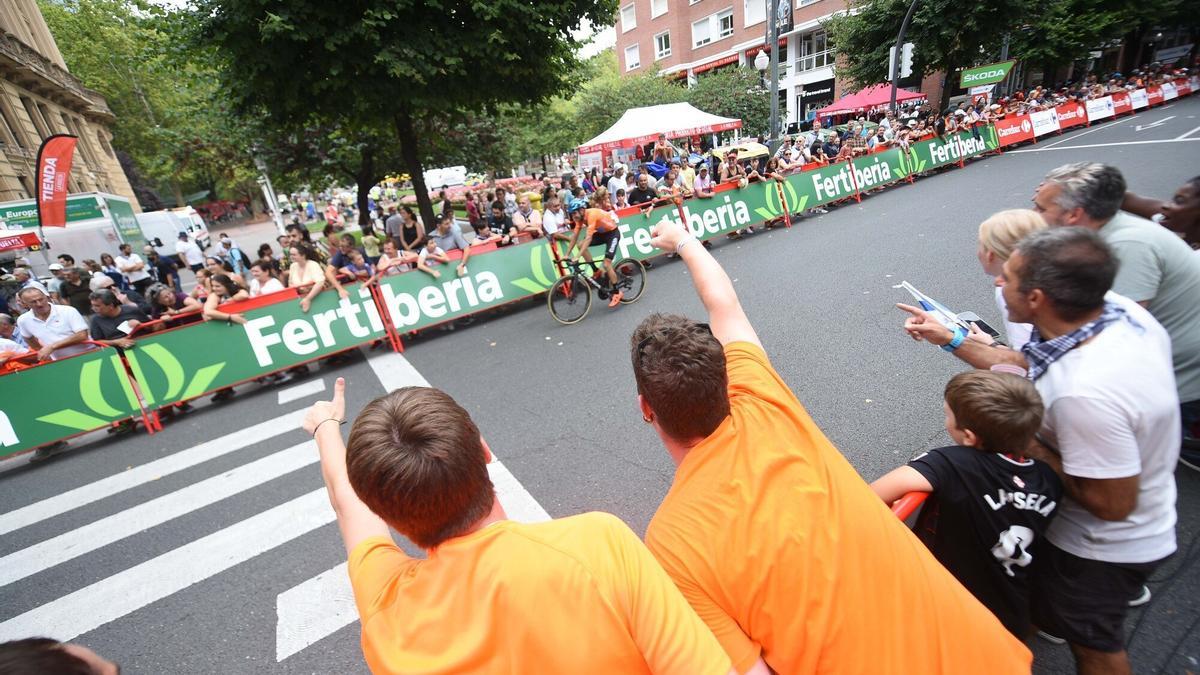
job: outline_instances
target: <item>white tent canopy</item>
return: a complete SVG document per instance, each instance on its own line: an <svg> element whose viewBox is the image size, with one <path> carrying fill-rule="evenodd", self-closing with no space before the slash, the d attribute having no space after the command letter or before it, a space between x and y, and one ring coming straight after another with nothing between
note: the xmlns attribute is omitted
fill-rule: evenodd
<svg viewBox="0 0 1200 675"><path fill-rule="evenodd" d="M713 133L739 128L743 125L740 119L722 117L701 111L688 103L674 103L627 110L615 124L594 138L578 147L580 154L645 144L656 139L659 133L663 133L669 138L674 138Z"/></svg>

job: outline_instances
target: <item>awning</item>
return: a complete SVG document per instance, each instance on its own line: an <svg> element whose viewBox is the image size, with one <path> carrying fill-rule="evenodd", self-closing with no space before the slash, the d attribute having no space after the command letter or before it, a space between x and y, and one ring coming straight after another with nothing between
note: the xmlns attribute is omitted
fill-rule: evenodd
<svg viewBox="0 0 1200 675"><path fill-rule="evenodd" d="M603 151L645 144L656 139L659 133L664 133L669 139L719 132L742 127L741 119L723 117L704 112L687 103L675 103L631 109L626 111L610 128L577 148L580 153Z"/></svg>
<svg viewBox="0 0 1200 675"><path fill-rule="evenodd" d="M0 251L23 249L40 246L41 242L36 232L32 231L4 231L0 230Z"/></svg>
<svg viewBox="0 0 1200 675"><path fill-rule="evenodd" d="M841 98L830 105L816 111L816 115L832 115L855 112L861 110L867 110L890 103L891 89L891 84L877 84ZM902 89L897 89L896 101L902 102L927 98L924 94L912 92Z"/></svg>

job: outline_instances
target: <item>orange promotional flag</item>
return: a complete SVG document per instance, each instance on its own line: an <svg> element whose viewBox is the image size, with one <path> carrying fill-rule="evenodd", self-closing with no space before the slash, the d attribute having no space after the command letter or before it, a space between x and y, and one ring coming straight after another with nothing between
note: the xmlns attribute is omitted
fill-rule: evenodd
<svg viewBox="0 0 1200 675"><path fill-rule="evenodd" d="M66 221L66 202L68 194L68 183L74 152L78 138L72 135L59 134L46 137L39 149L37 163L38 188L36 201L40 226L65 227Z"/></svg>

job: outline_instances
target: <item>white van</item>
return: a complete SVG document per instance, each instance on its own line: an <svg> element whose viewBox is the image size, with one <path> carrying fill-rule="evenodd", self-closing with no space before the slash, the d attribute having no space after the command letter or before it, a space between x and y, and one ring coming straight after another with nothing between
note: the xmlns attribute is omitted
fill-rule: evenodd
<svg viewBox="0 0 1200 675"><path fill-rule="evenodd" d="M191 206L168 209L181 220L186 222L186 231L202 250L207 250L211 244L211 237L206 223L201 215Z"/></svg>

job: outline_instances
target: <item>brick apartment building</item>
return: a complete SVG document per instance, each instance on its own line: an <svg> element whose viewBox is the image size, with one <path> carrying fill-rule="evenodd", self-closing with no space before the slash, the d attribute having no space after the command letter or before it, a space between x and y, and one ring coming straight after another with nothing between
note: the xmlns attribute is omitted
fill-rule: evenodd
<svg viewBox="0 0 1200 675"><path fill-rule="evenodd" d="M753 67L754 56L765 46L767 22L767 0L621 0L615 27L617 60L623 73L632 74L645 72L656 65L666 77L688 78L689 82L711 70L726 67ZM779 90L782 125L786 131L794 124L811 118L813 111L830 103L843 94L843 83L835 78L833 66L836 54L820 24L829 17L846 10L846 0L782 0L792 3L793 29L781 36L779 60ZM921 83L923 91L934 101L940 95L941 77L930 77Z"/></svg>

